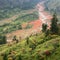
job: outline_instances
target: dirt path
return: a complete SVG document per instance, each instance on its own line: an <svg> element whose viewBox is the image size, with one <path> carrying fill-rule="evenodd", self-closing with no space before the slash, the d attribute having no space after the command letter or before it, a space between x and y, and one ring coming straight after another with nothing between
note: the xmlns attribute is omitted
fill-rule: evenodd
<svg viewBox="0 0 60 60"><path fill-rule="evenodd" d="M48 22L51 17L46 11L44 11L44 9L41 10L41 8L45 8L42 5L41 8L40 7L38 8L39 10L38 12L39 12L40 15L39 15L39 19L38 20L32 21L29 24L32 24L34 26L31 29L26 29L26 30L18 30L11 33L10 34L7 34L7 36L8 38L11 38L15 35L19 38L20 37L23 38L23 39L32 34L36 34L36 33L39 33L41 30L42 29L42 23L44 23L44 21L46 21L48 19ZM42 11L43 10L43 11Z"/></svg>

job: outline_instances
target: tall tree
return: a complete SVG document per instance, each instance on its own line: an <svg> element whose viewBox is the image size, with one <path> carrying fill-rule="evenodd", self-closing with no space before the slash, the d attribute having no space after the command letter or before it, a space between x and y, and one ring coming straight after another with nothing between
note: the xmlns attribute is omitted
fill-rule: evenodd
<svg viewBox="0 0 60 60"><path fill-rule="evenodd" d="M59 33L58 32L59 28L58 30L58 23L57 25L58 19L56 13L54 13L53 18L51 20L51 28L50 29L53 34Z"/></svg>
<svg viewBox="0 0 60 60"><path fill-rule="evenodd" d="M43 22L42 27L42 32L46 32L47 28L47 24L44 24Z"/></svg>
<svg viewBox="0 0 60 60"><path fill-rule="evenodd" d="M45 37L49 36L50 30L48 28L45 33Z"/></svg>

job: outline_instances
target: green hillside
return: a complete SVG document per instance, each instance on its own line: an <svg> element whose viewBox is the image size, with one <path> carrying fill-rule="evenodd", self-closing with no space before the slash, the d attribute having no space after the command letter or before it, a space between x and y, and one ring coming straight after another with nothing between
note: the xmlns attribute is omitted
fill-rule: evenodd
<svg viewBox="0 0 60 60"><path fill-rule="evenodd" d="M19 42L20 43L13 43L15 42L8 44L0 45L0 60L8 60L6 59L10 60L14 60L12 59L17 60L60 60L60 36L56 35L52 35L45 38L43 32L42 34L40 33L32 36L31 36L28 38Z"/></svg>
<svg viewBox="0 0 60 60"><path fill-rule="evenodd" d="M59 21L58 19L59 18L60 20L60 0L0 0L0 60L60 60L60 25L59 23L58 25ZM51 24L49 26L46 24L41 24L43 25L38 27L38 25L40 25L40 22L39 24L35 22L34 21L35 19L36 21L39 17L37 11L34 9L37 3L42 2L40 1L45 1L45 4L44 2L46 9L46 11L50 12L52 15L55 10L57 13L56 15L56 13L52 16L53 18L51 20ZM24 23L28 24L27 25L26 27L22 29L22 25L25 26ZM33 25L35 25L34 28L30 29ZM33 21L32 23L30 26L29 22L30 22ZM42 30L40 30L40 27L42 27ZM13 19L8 19L8 18L12 18ZM16 31L16 34L13 33ZM17 16L17 17L15 16L16 14ZM42 17L44 17L43 14ZM36 25L36 30L35 28ZM11 32L11 37L10 35ZM57 19L57 15L58 17ZM39 22L38 20L37 22ZM30 33L31 31L31 35ZM26 35L26 39L25 37ZM26 31L23 31L24 30ZM22 32L24 33L21 33ZM14 36L15 35L17 36Z"/></svg>
<svg viewBox="0 0 60 60"><path fill-rule="evenodd" d="M27 10L35 8L36 4L41 0L21 0L23 1L19 0L0 0L0 20L11 17L16 14L23 10Z"/></svg>
<svg viewBox="0 0 60 60"><path fill-rule="evenodd" d="M18 13L22 10L32 9L35 8L36 4L38 4L40 2L45 1L45 5L46 9L47 10L51 12L52 12L56 11L58 15L60 15L59 11L60 13L60 0L21 0L23 1L19 0L0 0L0 20L4 18L8 18L14 15L15 13L16 15L16 11Z"/></svg>
<svg viewBox="0 0 60 60"><path fill-rule="evenodd" d="M10 23L7 19L7 22L1 25L0 26L0 34L6 34L11 32L14 31L22 29L22 25L21 27L22 24L27 22L27 23L31 21L36 20L38 19L38 15L36 11L32 11L31 9L32 13L30 13L27 9L27 12L23 10L24 11L21 11L17 18L14 20L13 18L11 22ZM8 24L8 22L9 22L9 23Z"/></svg>

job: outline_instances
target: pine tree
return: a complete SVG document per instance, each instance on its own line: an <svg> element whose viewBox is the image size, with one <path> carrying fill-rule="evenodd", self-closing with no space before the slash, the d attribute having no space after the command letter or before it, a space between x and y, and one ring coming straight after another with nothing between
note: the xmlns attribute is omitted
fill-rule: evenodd
<svg viewBox="0 0 60 60"><path fill-rule="evenodd" d="M50 30L48 28L45 33L45 37L49 36Z"/></svg>
<svg viewBox="0 0 60 60"><path fill-rule="evenodd" d="M46 32L47 28L47 24L44 24L43 22L42 27L42 32Z"/></svg>
<svg viewBox="0 0 60 60"><path fill-rule="evenodd" d="M57 19L56 13L54 13L53 18L51 20L51 28L50 29L53 34L59 33L58 32L58 26L57 21L58 23L58 17Z"/></svg>

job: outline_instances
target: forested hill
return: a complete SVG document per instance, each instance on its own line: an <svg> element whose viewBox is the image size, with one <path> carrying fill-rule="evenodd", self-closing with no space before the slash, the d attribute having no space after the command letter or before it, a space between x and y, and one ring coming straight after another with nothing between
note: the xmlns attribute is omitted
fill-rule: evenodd
<svg viewBox="0 0 60 60"><path fill-rule="evenodd" d="M32 9L32 8L35 8L36 4L38 4L39 2L45 1L45 3L44 3L45 5L44 6L45 6L47 11L54 12L54 10L57 12L59 20L60 19L60 0L0 0L0 20L4 19L4 18L9 18L11 15L14 15L15 12L19 12L23 10ZM13 13L12 12L13 12ZM12 13L12 14L11 13ZM10 16L9 15L10 15Z"/></svg>
<svg viewBox="0 0 60 60"><path fill-rule="evenodd" d="M29 8L29 10L35 8L36 4L42 0L0 0L0 20L2 20L6 18L10 18L11 17L17 13L19 13L24 10L28 10Z"/></svg>
<svg viewBox="0 0 60 60"><path fill-rule="evenodd" d="M20 8L26 9L31 8L37 4L37 3L41 1L42 0L0 0L0 9L11 8L19 7Z"/></svg>
<svg viewBox="0 0 60 60"><path fill-rule="evenodd" d="M45 1L45 6L50 10L54 10L55 8L56 11L60 11L60 0L0 0L0 9L13 8L18 7L24 9L26 9L33 8L38 2Z"/></svg>

